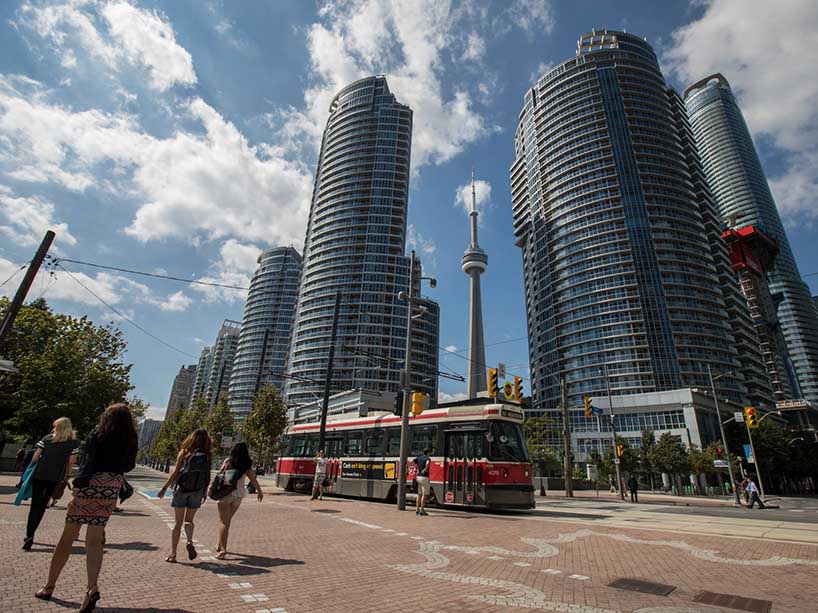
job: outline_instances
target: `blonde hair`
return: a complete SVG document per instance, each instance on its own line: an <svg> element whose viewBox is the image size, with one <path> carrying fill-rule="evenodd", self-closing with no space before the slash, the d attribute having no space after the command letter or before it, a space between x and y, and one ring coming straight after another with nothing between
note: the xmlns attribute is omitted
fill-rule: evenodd
<svg viewBox="0 0 818 613"><path fill-rule="evenodd" d="M61 417L53 422L54 433L53 442L61 442L75 439L76 437L75 433L72 427L72 423L70 419L66 417Z"/></svg>

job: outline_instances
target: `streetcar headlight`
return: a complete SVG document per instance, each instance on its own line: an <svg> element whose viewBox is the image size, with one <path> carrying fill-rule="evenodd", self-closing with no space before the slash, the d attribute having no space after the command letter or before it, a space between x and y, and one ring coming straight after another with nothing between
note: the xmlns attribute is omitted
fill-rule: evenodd
<svg viewBox="0 0 818 613"><path fill-rule="evenodd" d="M529 471L527 470L524 471L524 476L527 477L529 476Z"/></svg>
<svg viewBox="0 0 818 613"><path fill-rule="evenodd" d="M503 471L503 477L506 479L508 479L509 475L508 471L509 470L505 469Z"/></svg>

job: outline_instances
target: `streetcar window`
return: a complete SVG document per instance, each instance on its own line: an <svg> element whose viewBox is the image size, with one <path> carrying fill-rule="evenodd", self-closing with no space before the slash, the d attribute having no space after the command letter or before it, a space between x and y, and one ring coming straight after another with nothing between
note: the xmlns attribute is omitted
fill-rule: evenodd
<svg viewBox="0 0 818 613"><path fill-rule="evenodd" d="M291 455L295 457L301 457L305 455L304 451L306 443L306 436L294 436L291 440Z"/></svg>
<svg viewBox="0 0 818 613"><path fill-rule="evenodd" d="M521 425L509 422L501 421L492 421L490 431L486 433L486 439L489 451L488 455L488 459L492 461L503 461L501 460L523 462L528 461L528 457L525 444Z"/></svg>
<svg viewBox="0 0 818 613"><path fill-rule="evenodd" d="M345 443L345 455L350 456L361 455L362 447L362 441L363 435L361 431L355 431L351 432L348 432Z"/></svg>
<svg viewBox="0 0 818 613"><path fill-rule="evenodd" d="M385 432L382 430L376 430L368 432L365 444L365 453L371 456L383 456L384 452L385 440L384 436Z"/></svg>
<svg viewBox="0 0 818 613"><path fill-rule="evenodd" d="M306 439L304 451L302 455L305 457L313 457L317 455L318 449L319 436L316 434L306 435Z"/></svg>
<svg viewBox="0 0 818 613"><path fill-rule="evenodd" d="M398 456L400 452L400 428L389 428L387 431L387 439L386 456Z"/></svg>
<svg viewBox="0 0 818 613"><path fill-rule="evenodd" d="M325 457L333 458L338 457L342 454L343 446L343 439L339 438L326 439L326 445Z"/></svg>
<svg viewBox="0 0 818 613"><path fill-rule="evenodd" d="M424 448L428 448L430 454L434 455L436 449L437 431L437 426L432 425L428 426L420 426L412 428L412 437L410 450L410 454L414 455L418 455L422 452Z"/></svg>
<svg viewBox="0 0 818 613"><path fill-rule="evenodd" d="M292 456L292 436L284 436L281 440L281 456Z"/></svg>

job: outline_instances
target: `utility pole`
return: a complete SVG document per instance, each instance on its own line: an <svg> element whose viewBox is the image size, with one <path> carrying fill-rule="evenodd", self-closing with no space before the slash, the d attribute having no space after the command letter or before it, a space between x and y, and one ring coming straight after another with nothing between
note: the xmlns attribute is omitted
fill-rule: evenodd
<svg viewBox="0 0 818 613"><path fill-rule="evenodd" d="M413 309L414 303L413 294L415 275L415 251L412 250L410 259L409 282L408 292L406 296L407 304L407 326L405 350L405 362L404 371L401 378L401 388L404 393L401 422L399 470L397 498L397 508L401 511L405 510L406 500L406 473L408 457L409 431L409 414L411 403L411 355L413 320Z"/></svg>
<svg viewBox="0 0 818 613"><path fill-rule="evenodd" d="M717 420L719 425L722 442L727 460L728 470L731 486L734 493L736 505L741 506L740 500L732 468L732 464L727 439L725 433L715 388L713 375L709 363L707 367L711 388L714 401Z"/></svg>
<svg viewBox="0 0 818 613"><path fill-rule="evenodd" d="M751 448L751 451L753 458L759 483L759 487L761 492L761 498L763 502L766 498L762 477L762 472L760 464L759 459L755 451L754 446L752 434L749 425L745 418L745 424L747 431Z"/></svg>
<svg viewBox="0 0 818 613"><path fill-rule="evenodd" d="M573 489L572 472L573 468L572 461L570 430L569 413L567 395L567 384L564 376L560 379L563 423L563 440L564 462L564 471L565 491L566 497L573 497Z"/></svg>
<svg viewBox="0 0 818 613"><path fill-rule="evenodd" d="M621 479L620 464L620 458L618 457L616 439L616 432L614 416L612 404L612 399L610 383L607 364L604 364L603 370L605 378L608 398L610 420L612 435L612 451L613 451L617 485L617 490L622 500L625 499L623 484Z"/></svg>
<svg viewBox="0 0 818 613"><path fill-rule="evenodd" d="M341 293L336 291L330 344L327 365L327 369L324 384L324 391L321 414L318 449L323 450L325 444L329 397L331 389L336 339L341 297Z"/></svg>
<svg viewBox="0 0 818 613"><path fill-rule="evenodd" d="M55 233L49 229L45 234L39 246L9 307L5 317L0 327L0 353L3 349L4 342L10 331L16 317L21 307L45 257L55 237Z"/></svg>

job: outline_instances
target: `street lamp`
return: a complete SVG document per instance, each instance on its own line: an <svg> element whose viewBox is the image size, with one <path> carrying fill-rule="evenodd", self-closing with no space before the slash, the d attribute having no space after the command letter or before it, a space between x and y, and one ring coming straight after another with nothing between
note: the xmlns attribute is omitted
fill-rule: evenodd
<svg viewBox="0 0 818 613"><path fill-rule="evenodd" d="M737 507L741 505L740 500L734 477L728 444L721 418L717 395L715 390L714 381L719 378L734 373L730 371L717 375L714 379L709 363L707 369L710 380L711 387L711 391L713 395L717 420L719 425L722 442L724 446L725 452L727 458L728 470L731 486L733 490Z"/></svg>
<svg viewBox="0 0 818 613"><path fill-rule="evenodd" d="M400 388L404 393L401 422L399 470L397 500L397 508L401 511L405 510L406 486L406 472L408 456L409 413L411 404L411 363L412 331L414 319L421 317L428 309L422 304L428 302L421 298L414 295L416 253L412 249L410 260L408 292L399 292L398 299L407 302L407 326L405 352L405 366L401 377ZM429 277L420 277L420 280L428 280L432 288L436 287L436 279ZM420 312L414 313L414 307L417 302L421 307Z"/></svg>

